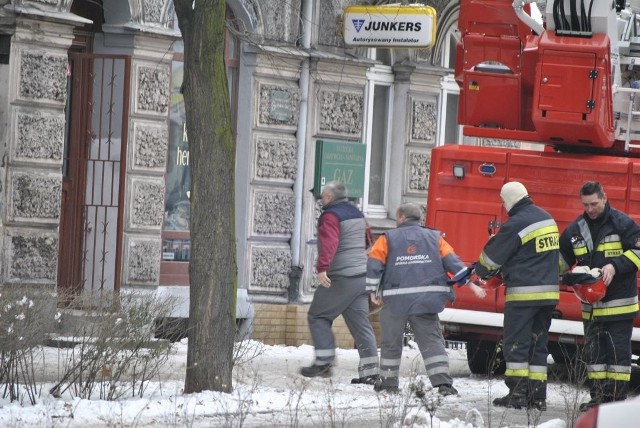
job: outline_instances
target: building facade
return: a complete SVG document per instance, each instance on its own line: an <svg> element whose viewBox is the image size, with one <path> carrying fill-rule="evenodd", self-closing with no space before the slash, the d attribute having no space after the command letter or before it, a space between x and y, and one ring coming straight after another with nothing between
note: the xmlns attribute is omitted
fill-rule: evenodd
<svg viewBox="0 0 640 428"><path fill-rule="evenodd" d="M0 135L3 141L0 171L0 283L36 286L58 291L61 301L73 302L75 296L113 290L146 289L188 296L190 184L188 139L184 125L184 107L181 94L182 47L171 0L0 0ZM345 48L341 33L344 7L355 4L382 3L345 0L228 0L227 70L236 134L236 224L239 289L256 305L309 303L315 289L316 223L320 208L312 192L317 141L335 140L365 145L364 196L356 200L378 232L394 226L394 211L402 202L426 203L430 152L436 145L463 141L456 119L458 90L453 77L458 3L445 0L425 2L437 10L437 37L433 49Z"/></svg>

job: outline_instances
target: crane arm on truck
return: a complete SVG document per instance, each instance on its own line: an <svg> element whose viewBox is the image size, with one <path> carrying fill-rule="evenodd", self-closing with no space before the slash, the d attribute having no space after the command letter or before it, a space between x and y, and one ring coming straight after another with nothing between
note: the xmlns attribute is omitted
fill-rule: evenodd
<svg viewBox="0 0 640 428"><path fill-rule="evenodd" d="M504 139L534 143L531 150L461 145L446 145L432 150L427 207L427 225L441 230L464 261L471 263L476 260L487 240L507 218L498 195L503 184L509 181L522 181L537 204L552 214L562 231L583 209L576 194L585 180L598 180L606 187L609 202L640 221L640 97L635 97L640 90L640 0L593 1L589 0L461 0L458 24L460 36L456 49L455 78L460 90L458 120L465 136L483 139ZM501 372L505 367L497 355L502 334L502 312L504 308L504 287L486 287L487 297L481 300L475 298L466 286L457 290L456 300L441 316L448 338L467 341L469 365L473 373ZM574 357L584 342L580 303L569 286L561 285L560 302L554 312L549 348L555 360L565 360ZM640 354L640 322L638 318L631 343L635 355ZM531 17L534 6L540 11L541 21Z"/></svg>

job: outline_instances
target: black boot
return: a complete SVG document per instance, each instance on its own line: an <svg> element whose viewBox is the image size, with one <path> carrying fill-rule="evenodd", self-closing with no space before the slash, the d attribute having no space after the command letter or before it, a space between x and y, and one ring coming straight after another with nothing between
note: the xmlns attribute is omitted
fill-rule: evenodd
<svg viewBox="0 0 640 428"><path fill-rule="evenodd" d="M321 365L317 365L313 365L308 367L304 367L300 369L300 374L306 377L325 377L323 378L331 377L332 373L331 368L331 364Z"/></svg>
<svg viewBox="0 0 640 428"><path fill-rule="evenodd" d="M379 378L375 383L374 386L374 391L379 392L398 393L399 391L399 387L394 385L386 384L383 383L382 379Z"/></svg>
<svg viewBox="0 0 640 428"><path fill-rule="evenodd" d="M522 409L527 407L527 402L526 397L509 393L505 396L494 399L493 404L496 406L518 409Z"/></svg>
<svg viewBox="0 0 640 428"><path fill-rule="evenodd" d="M379 378L379 376L377 375L372 375L368 376L356 378L351 379L351 384L359 384L374 385Z"/></svg>
<svg viewBox="0 0 640 428"><path fill-rule="evenodd" d="M456 395L458 395L458 391L452 385L448 384L442 384L437 386L439 394L443 396Z"/></svg>
<svg viewBox="0 0 640 428"><path fill-rule="evenodd" d="M527 406L528 409L532 409L540 411L546 411L547 409L546 400L542 399L530 399Z"/></svg>

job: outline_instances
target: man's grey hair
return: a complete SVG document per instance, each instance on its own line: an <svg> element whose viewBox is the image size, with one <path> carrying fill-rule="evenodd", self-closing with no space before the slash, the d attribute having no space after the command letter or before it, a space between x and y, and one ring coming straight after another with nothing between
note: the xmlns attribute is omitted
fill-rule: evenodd
<svg viewBox="0 0 640 428"><path fill-rule="evenodd" d="M421 208L417 204L411 203L406 203L400 205L397 210L398 216L402 216L406 217L408 221L420 221L422 217L422 212Z"/></svg>
<svg viewBox="0 0 640 428"><path fill-rule="evenodd" d="M336 181L331 181L326 183L322 191L322 194L330 194L333 200L336 200L344 198L347 196L347 190L342 182Z"/></svg>

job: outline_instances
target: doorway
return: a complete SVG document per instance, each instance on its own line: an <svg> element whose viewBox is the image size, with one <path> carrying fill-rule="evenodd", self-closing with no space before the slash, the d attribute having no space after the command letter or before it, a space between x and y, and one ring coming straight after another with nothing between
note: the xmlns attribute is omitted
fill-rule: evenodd
<svg viewBox="0 0 640 428"><path fill-rule="evenodd" d="M119 291L122 255L122 227L125 174L125 165L128 131L128 102L129 98L130 58L125 56L70 52L69 56L66 119L65 151L63 165L62 205L60 225L60 240L58 272L58 290L62 303L71 304L79 295Z"/></svg>

